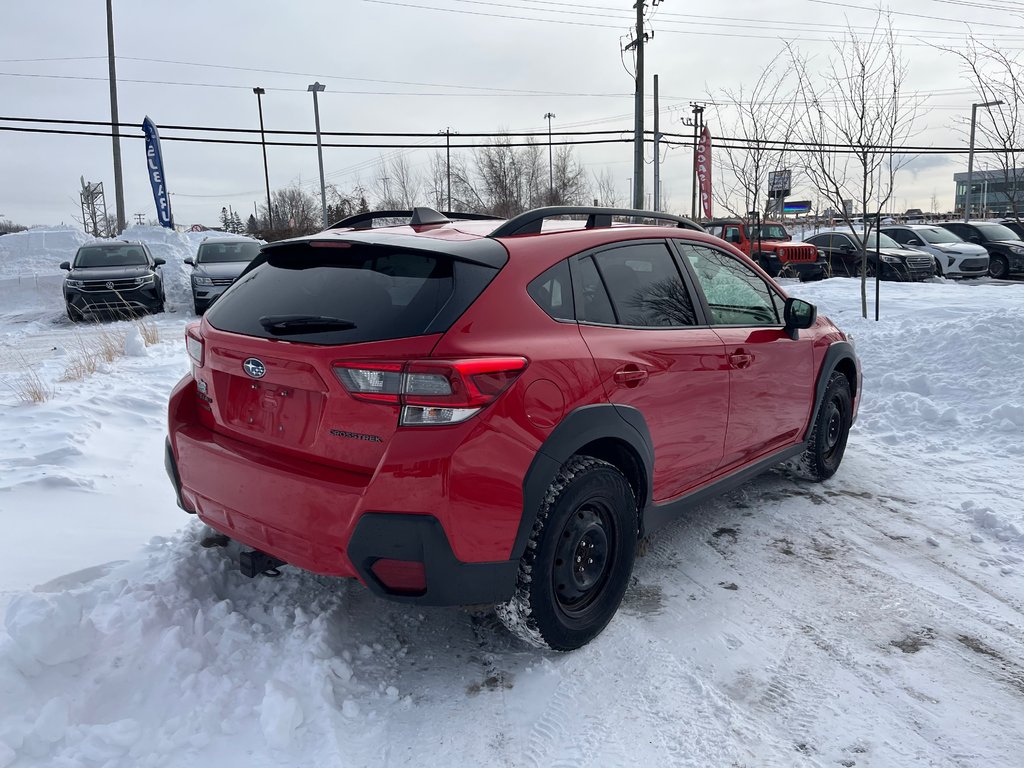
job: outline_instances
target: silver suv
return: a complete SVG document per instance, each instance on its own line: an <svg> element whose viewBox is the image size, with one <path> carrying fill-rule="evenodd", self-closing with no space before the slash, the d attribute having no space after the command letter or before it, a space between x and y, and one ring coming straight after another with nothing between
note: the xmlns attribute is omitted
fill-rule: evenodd
<svg viewBox="0 0 1024 768"><path fill-rule="evenodd" d="M967 242L957 235L937 225L909 224L882 226L881 231L904 247L930 253L935 259L937 275L949 277L980 277L987 274L989 267L989 253L983 246Z"/></svg>
<svg viewBox="0 0 1024 768"><path fill-rule="evenodd" d="M191 279L194 306L196 314L202 315L209 307L240 275L245 268L259 252L262 242L247 238L230 239L226 238L206 238L200 245L195 260L188 258L183 261L194 267Z"/></svg>

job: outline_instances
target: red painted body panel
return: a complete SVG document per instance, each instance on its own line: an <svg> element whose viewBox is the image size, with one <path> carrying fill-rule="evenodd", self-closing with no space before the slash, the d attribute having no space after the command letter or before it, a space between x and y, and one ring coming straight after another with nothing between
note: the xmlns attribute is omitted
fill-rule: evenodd
<svg viewBox="0 0 1024 768"><path fill-rule="evenodd" d="M341 346L319 346L220 332L204 320L198 330L205 345L204 361L176 386L168 406L171 449L180 473L182 501L208 524L251 547L308 570L334 576L357 576L345 550L361 515L372 512L430 515L439 520L456 559L470 564L509 559L523 513L523 482L540 448L566 414L583 406L610 402L640 409L654 441L653 500L660 503L695 489L774 450L800 442L809 423L817 374L829 343L846 337L824 318L794 343L779 330L700 328L638 331L554 321L527 295L526 284L559 260L594 247L629 239L674 238L724 245L709 235L672 228L619 226L605 229L557 231L501 239L511 259L445 334ZM335 376L331 363L355 360L459 359L479 356L519 356L529 361L524 371L496 400L465 422L446 426L399 426L400 405L356 400ZM459 222L451 227L389 228L390 233L466 242L494 228L495 222ZM638 385L616 381L615 372L630 364L647 369L647 379ZM254 381L241 366L251 355L266 363L266 376ZM729 355L750 354L750 367L733 368Z"/></svg>

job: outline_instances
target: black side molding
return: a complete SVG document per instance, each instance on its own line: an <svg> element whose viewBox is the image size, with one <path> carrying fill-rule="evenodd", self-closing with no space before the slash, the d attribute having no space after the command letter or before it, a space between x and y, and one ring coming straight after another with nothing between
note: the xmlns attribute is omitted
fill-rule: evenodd
<svg viewBox="0 0 1024 768"><path fill-rule="evenodd" d="M836 341L831 344L827 350L820 369L815 391L815 402L811 417L804 434L804 440L806 441L815 422L822 403L829 380L841 362L847 359L857 373L859 371L859 364L852 344L847 341ZM851 395L856 396L857 376L855 375L851 385Z"/></svg>

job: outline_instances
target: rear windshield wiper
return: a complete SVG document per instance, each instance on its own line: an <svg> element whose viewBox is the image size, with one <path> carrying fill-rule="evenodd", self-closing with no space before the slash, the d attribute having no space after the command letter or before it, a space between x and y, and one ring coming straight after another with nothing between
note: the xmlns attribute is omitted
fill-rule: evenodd
<svg viewBox="0 0 1024 768"><path fill-rule="evenodd" d="M277 334L297 331L311 333L323 331L353 329L357 327L356 323L346 319L326 316L302 315L295 314L293 315L277 315L260 317L259 322L268 332Z"/></svg>

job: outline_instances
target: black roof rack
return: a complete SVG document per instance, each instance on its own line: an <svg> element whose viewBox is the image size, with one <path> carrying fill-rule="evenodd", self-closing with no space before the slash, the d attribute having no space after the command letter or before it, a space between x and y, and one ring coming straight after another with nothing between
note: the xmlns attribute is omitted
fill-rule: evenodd
<svg viewBox="0 0 1024 768"><path fill-rule="evenodd" d="M502 224L488 236L496 238L524 234L540 234L545 219L559 216L578 215L587 215L586 229L611 227L613 217L625 217L637 219L648 219L674 222L677 227L698 231L704 231L702 227L689 219L672 214L634 209L582 206L551 206L534 209L515 216Z"/></svg>
<svg viewBox="0 0 1024 768"><path fill-rule="evenodd" d="M439 212L428 207L417 207L411 210L383 210L355 214L332 224L328 229L347 228L365 229L372 228L373 222L377 220L399 218L409 218L409 226L418 226L449 223L454 220L497 220L501 218L487 214L456 212Z"/></svg>

